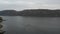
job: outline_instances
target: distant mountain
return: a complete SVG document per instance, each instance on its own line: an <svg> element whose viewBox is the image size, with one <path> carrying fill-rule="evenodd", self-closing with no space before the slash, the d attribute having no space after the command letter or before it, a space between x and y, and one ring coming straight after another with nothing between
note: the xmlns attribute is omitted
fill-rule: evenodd
<svg viewBox="0 0 60 34"><path fill-rule="evenodd" d="M55 10L43 9L32 9L28 10L24 10L17 12L19 11L13 10L6 10L0 11L0 16L34 16L47 17L60 17L60 10Z"/></svg>
<svg viewBox="0 0 60 34"><path fill-rule="evenodd" d="M18 14L21 16L35 16L46 17L60 17L60 10L55 10L43 9L33 9L31 10L24 10L19 12Z"/></svg>
<svg viewBox="0 0 60 34"><path fill-rule="evenodd" d="M2 10L4 11L0 11L0 15L3 16L17 16L17 11L13 10Z"/></svg>

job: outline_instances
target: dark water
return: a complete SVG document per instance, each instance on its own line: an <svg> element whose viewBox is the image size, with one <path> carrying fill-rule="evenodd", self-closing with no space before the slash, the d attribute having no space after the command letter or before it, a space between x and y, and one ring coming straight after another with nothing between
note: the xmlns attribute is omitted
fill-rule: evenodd
<svg viewBox="0 0 60 34"><path fill-rule="evenodd" d="M4 26L4 30L6 31L5 34L60 34L60 17L28 17L16 16L3 16L2 15L3 19L7 20L3 22Z"/></svg>

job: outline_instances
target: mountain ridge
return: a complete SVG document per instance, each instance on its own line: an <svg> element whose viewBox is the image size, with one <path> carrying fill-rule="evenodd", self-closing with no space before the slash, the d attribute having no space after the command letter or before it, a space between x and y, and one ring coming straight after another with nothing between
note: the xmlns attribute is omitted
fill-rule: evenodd
<svg viewBox="0 0 60 34"><path fill-rule="evenodd" d="M30 9L28 10L17 11L15 10L6 10L0 11L0 16L34 16L47 17L60 17L60 10L59 9L55 10L43 9Z"/></svg>

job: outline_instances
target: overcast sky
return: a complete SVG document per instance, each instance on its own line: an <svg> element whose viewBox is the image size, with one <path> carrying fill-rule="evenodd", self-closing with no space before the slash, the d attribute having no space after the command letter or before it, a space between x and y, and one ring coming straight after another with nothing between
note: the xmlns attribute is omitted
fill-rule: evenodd
<svg viewBox="0 0 60 34"><path fill-rule="evenodd" d="M17 10L30 9L60 9L60 0L0 0L0 10L13 9Z"/></svg>

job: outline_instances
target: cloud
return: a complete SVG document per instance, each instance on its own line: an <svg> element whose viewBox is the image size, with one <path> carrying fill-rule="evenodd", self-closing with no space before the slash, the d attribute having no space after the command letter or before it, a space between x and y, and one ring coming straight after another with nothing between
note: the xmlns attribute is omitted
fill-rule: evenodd
<svg viewBox="0 0 60 34"><path fill-rule="evenodd" d="M42 9L40 8L45 9L60 9L60 1L59 3L60 0L0 0L0 10L9 9L14 9L18 10L27 9Z"/></svg>

